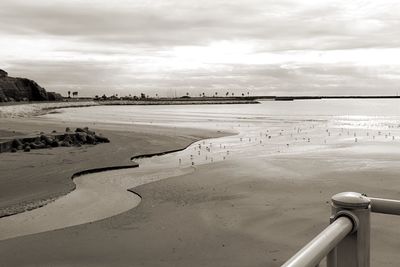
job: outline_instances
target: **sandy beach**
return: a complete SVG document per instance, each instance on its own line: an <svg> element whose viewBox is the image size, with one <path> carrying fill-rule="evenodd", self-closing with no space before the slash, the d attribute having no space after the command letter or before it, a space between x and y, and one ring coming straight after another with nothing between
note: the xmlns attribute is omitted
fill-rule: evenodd
<svg viewBox="0 0 400 267"><path fill-rule="evenodd" d="M195 145L177 155L163 156L148 160L138 161L144 168L158 166L173 165L177 168L190 168L191 171L177 176L135 186L131 190L141 196L140 203L134 208L101 220L66 228L0 241L0 266L252 266L279 266L328 224L330 209L329 202L332 195L344 191L357 191L373 196L400 199L397 180L400 169L398 162L400 155L397 141L387 137L389 132L398 139L398 130L380 126L370 130L371 136L367 136L363 127L353 128L349 132L320 121L302 122L303 131L293 128L295 120L280 120L271 122L267 119L271 138L259 136L259 128L253 128L247 125L235 126L239 134L199 142L203 147L201 151ZM114 153L112 163L129 163L129 152L135 151L139 154L158 152L184 147L195 140L228 135L229 131L219 132L214 129L229 130L220 122L211 130L162 127L155 122L151 125L135 124L131 126L116 124L98 124L96 130L116 141L83 149L68 148L72 153L56 152L72 161L82 154L78 169L107 164L112 160L106 155L117 149L118 153ZM372 219L372 266L397 266L400 258L397 254L398 218L373 214ZM72 122L57 123L48 118L14 120L2 130L23 132L35 126L40 130L57 127L61 129ZM66 182L70 176L60 175L57 181L64 181L65 185L48 178L42 181L39 171L35 179L41 182L43 191L48 188L70 190ZM92 176L91 180L131 177L141 169L111 171ZM42 191L30 189L13 200L16 204L21 198L40 195ZM191 166L190 161L183 161L180 167L176 157L186 158L198 152L203 154L194 157L195 165ZM76 172L76 165L53 163L69 173ZM204 158L204 151L213 144L214 161ZM99 161L82 161L101 152L106 153ZM15 154L4 154L0 157L34 157L22 152ZM16 185L14 192L20 192L18 187L27 182L27 178ZM71 109L68 113L73 118L75 111ZM45 153L56 153L55 149ZM8 165L2 165L8 171Z"/></svg>
<svg viewBox="0 0 400 267"><path fill-rule="evenodd" d="M132 1L128 0L0 0L0 267L362 267L400 267L400 38L400 0L329 1L193 0Z"/></svg>
<svg viewBox="0 0 400 267"><path fill-rule="evenodd" d="M0 170L2 174L0 180L0 216L12 214L39 207L75 189L75 185L72 180L73 175L86 170L119 166L138 166L130 159L140 155L157 153L184 148L191 143L202 138L225 135L217 131L202 131L190 129L181 129L177 130L173 128L162 127L137 126L132 130L122 126L107 124L102 124L91 128L98 131L112 139L112 143L95 146L85 146L78 148L64 148L37 150L30 153L1 153ZM50 132L54 130L61 132L67 127L82 127L82 123L74 124L59 123L52 121L40 119L32 116L42 112L44 106L49 109L49 104L36 104L27 109L29 105L7 106L2 107L0 129L3 138L10 136L23 136L27 134L38 134L42 132ZM60 104L50 104L52 109Z"/></svg>
<svg viewBox="0 0 400 267"><path fill-rule="evenodd" d="M357 167L362 169L364 164L358 160L352 161L356 169L331 172L341 162L340 157L334 161L329 157L324 159L322 154L303 159L291 158L290 165L284 157L265 162L272 171L266 174L258 171L257 164L250 166L253 171L250 176L248 172L234 173L229 177L220 174L233 167L236 162L215 164L212 169L202 167L193 175L179 177L145 185L135 189L144 199L137 208L117 216L94 223L0 242L1 250L0 254L4 266L29 266L33 263L40 266L108 266L112 264L119 266L271 266L279 266L298 249L326 226L329 215L329 197L337 192L351 190L369 192L373 195L399 198L398 191L391 186L397 181L398 166L394 161L391 168L367 169L357 172ZM396 266L400 259L395 252L398 246L397 238L399 234L397 217L373 215L372 242L372 252L373 266ZM315 165L316 161L324 163L325 171L306 167ZM296 179L295 174L302 169L301 179ZM23 256L16 256L15 252Z"/></svg>

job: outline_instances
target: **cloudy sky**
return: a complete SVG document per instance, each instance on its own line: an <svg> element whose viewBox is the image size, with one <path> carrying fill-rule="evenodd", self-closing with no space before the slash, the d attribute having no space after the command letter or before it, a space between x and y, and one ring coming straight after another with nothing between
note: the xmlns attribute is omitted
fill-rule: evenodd
<svg viewBox="0 0 400 267"><path fill-rule="evenodd" d="M253 94L283 95L340 94L400 94L400 2L396 0L351 1L347 0L275 0L160 0L156 1L146 0L1 0L0 15L0 68L5 69L12 76L32 78L48 90L65 93L69 90L78 90L80 95L111 94L116 93L120 95L146 93L164 95L183 94L188 91L192 94L232 91L238 94L249 91Z"/></svg>

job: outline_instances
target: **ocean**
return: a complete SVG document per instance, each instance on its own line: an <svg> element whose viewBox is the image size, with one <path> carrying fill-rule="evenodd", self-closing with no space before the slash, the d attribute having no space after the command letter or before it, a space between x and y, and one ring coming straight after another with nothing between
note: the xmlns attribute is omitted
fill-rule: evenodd
<svg viewBox="0 0 400 267"><path fill-rule="evenodd" d="M139 168L109 171L81 176L75 179L76 190L41 208L4 218L0 222L6 236L17 236L47 231L104 219L128 211L140 204L141 199L127 190L149 183L173 177L185 177L192 176L201 179L205 177L227 178L233 184L243 181L256 181L269 184L272 180L289 182L294 184L304 181L311 182L315 180L322 184L336 182L332 179L324 180L326 176L331 176L336 173L373 173L379 170L397 170L397 160L400 156L400 111L398 100L347 100L311 100L282 102L266 101L252 105L195 105L165 106L99 106L61 109L42 116L46 119L66 123L79 123L83 126L97 128L104 124L117 126L123 129L134 130L137 125L159 125L174 128L178 136L182 127L203 128L231 132L228 136L197 141L181 151L151 158L138 159ZM69 220L58 220L65 214L69 214ZM256 192L250 191L245 193L255 197Z"/></svg>

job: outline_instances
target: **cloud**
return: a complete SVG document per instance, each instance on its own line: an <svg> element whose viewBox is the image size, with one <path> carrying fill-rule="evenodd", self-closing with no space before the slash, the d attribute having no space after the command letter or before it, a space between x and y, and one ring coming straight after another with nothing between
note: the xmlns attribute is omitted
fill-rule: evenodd
<svg viewBox="0 0 400 267"><path fill-rule="evenodd" d="M395 60L400 54L400 4L395 0L375 1L355 1L333 0L326 1L262 0L231 1L223 0L187 1L171 0L160 1L142 0L133 1L123 0L116 1L48 0L25 1L19 0L3 0L0 12L0 56L3 60L3 65L11 74L33 78L47 87L64 92L72 87L81 89L89 95L102 91L111 93L117 91L124 93L137 87L152 92L163 90L167 93L173 88L198 92L220 88L249 88L260 94L312 94L360 93L367 94L392 92L399 81L399 63Z"/></svg>
<svg viewBox="0 0 400 267"><path fill-rule="evenodd" d="M206 67L182 71L175 71L165 70L155 73L138 69L129 72L124 66L86 62L56 62L52 61L40 62L36 61L30 62L17 62L10 66L10 74L26 73L48 89L59 91L65 94L69 90L78 90L84 95L92 95L101 94L138 95L143 91L150 95L161 94L172 96L176 93L180 96L189 91L193 96L203 92L209 95L217 91L221 93L233 92L237 95L249 91L253 94L286 95L308 95L359 94L363 95L396 94L400 80L400 70L389 66L377 68L345 64L326 64L322 66L318 64L307 64L294 66L277 64L267 65L246 65L242 64L214 65L212 71Z"/></svg>
<svg viewBox="0 0 400 267"><path fill-rule="evenodd" d="M79 39L83 42L107 42L129 45L169 46L186 45L203 45L216 40L255 40L266 42L265 47L270 50L281 49L338 49L375 46L394 47L399 45L398 38L367 38L372 34L378 37L395 37L399 32L399 22L395 12L400 11L397 4L384 8L379 12L372 13L370 9L377 10L376 6L366 7L363 14L361 6L339 1L335 4L321 5L311 1L312 5L304 6L297 1L262 1L258 0L246 1L204 1L200 5L195 1L164 1L161 5L154 1L145 1L150 4L130 4L122 0L120 5L108 6L106 1L43 1L17 1L5 0L0 11L2 21L0 31L5 32L36 35L40 34Z"/></svg>

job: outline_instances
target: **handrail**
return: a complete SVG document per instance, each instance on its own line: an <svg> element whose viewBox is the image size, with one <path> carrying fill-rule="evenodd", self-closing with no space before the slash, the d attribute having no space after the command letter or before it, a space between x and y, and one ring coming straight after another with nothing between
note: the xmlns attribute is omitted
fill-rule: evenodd
<svg viewBox="0 0 400 267"><path fill-rule="evenodd" d="M317 266L321 261L331 250L337 246L339 242L343 240L353 229L353 224L352 220L347 217L343 216L338 218L305 246L283 265L281 267L302 267Z"/></svg>
<svg viewBox="0 0 400 267"><path fill-rule="evenodd" d="M400 215L400 201L396 200L368 197L364 194L353 192L343 192L332 196L331 208L332 208L330 220L331 224L286 262L281 267L309 267L318 266L322 259L327 255L327 267L370 267L370 216L371 212L396 215Z"/></svg>
<svg viewBox="0 0 400 267"><path fill-rule="evenodd" d="M378 198L368 197L371 201L371 211L377 213L389 214L394 215L400 215L400 201L397 200L387 199Z"/></svg>

